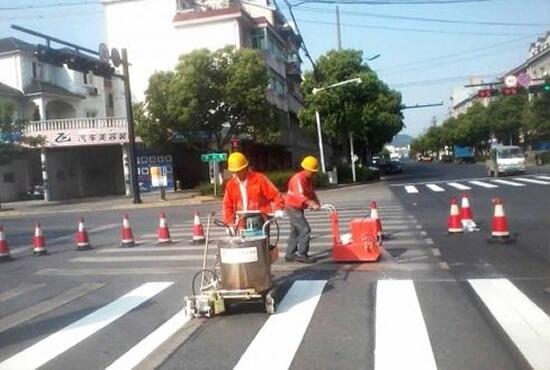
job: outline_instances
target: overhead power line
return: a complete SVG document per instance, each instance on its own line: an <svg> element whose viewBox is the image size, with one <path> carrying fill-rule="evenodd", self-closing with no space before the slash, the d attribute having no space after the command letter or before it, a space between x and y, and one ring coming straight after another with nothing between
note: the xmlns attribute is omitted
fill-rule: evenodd
<svg viewBox="0 0 550 370"><path fill-rule="evenodd" d="M59 7L84 6L82 5L100 5L99 1L77 1L73 2L55 3L50 4L30 5L23 5L4 7L0 7L0 10L18 10L37 9L41 9Z"/></svg>
<svg viewBox="0 0 550 370"><path fill-rule="evenodd" d="M444 5L449 4L472 3L484 3L492 1L499 1L497 0L413 0L409 1L399 0L378 0L380 1L372 0L303 0L294 2L292 5L295 6L307 3L339 4L351 4L382 5Z"/></svg>
<svg viewBox="0 0 550 370"><path fill-rule="evenodd" d="M388 82L388 84L393 88L400 88L419 85L426 86L431 86L445 83L454 81L467 79L472 76L481 77L490 77L499 76L506 72L497 72L499 73L485 74L477 74L473 73L466 75L457 76L434 79L421 80L406 82L398 82L394 83Z"/></svg>
<svg viewBox="0 0 550 370"><path fill-rule="evenodd" d="M396 15L362 12L340 10L340 14L345 14L356 17L365 17L387 19L393 19L410 21L427 22L437 23L454 24L474 25L495 26L509 26L532 27L544 27L550 25L550 22L544 23L529 23L507 22L477 21L472 21L452 19L445 19L421 17L402 16ZM333 9L309 7L305 6L301 6L295 9L301 12L326 13L334 13Z"/></svg>
<svg viewBox="0 0 550 370"><path fill-rule="evenodd" d="M462 31L451 31L416 28L397 27L387 26L379 26L359 24L341 23L341 26L353 27L358 28L375 29L395 31L403 31L424 33L443 34L469 35L482 36L495 36L499 37L506 36L513 36L522 35L526 36L535 37L539 35L538 33L514 33L492 32L484 32ZM300 19L299 21L305 23L317 24L336 25L335 22Z"/></svg>

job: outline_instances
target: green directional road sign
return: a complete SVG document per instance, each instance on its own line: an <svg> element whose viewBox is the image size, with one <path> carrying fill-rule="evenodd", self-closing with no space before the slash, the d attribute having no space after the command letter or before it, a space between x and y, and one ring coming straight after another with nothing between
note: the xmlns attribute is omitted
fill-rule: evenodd
<svg viewBox="0 0 550 370"><path fill-rule="evenodd" d="M227 154L225 153L209 153L205 154L201 154L201 161L204 162L219 162L226 161L227 159Z"/></svg>

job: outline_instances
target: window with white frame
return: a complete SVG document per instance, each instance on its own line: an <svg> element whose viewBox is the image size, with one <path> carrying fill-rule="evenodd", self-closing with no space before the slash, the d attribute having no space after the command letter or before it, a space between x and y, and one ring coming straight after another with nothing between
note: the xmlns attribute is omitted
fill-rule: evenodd
<svg viewBox="0 0 550 370"><path fill-rule="evenodd" d="M83 72L82 74L83 84L93 86L94 84L94 76L92 72Z"/></svg>
<svg viewBox="0 0 550 370"><path fill-rule="evenodd" d="M44 67L42 63L37 62L33 61L32 64L32 73L33 79L40 80L44 80Z"/></svg>

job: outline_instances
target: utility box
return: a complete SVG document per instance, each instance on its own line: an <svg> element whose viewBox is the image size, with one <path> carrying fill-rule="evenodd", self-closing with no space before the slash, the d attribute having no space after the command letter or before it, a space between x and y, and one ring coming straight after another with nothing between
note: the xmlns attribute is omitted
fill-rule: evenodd
<svg viewBox="0 0 550 370"><path fill-rule="evenodd" d="M338 184L338 180L337 167L334 167L332 171L328 171L327 173L329 181L330 184L334 184L334 185Z"/></svg>

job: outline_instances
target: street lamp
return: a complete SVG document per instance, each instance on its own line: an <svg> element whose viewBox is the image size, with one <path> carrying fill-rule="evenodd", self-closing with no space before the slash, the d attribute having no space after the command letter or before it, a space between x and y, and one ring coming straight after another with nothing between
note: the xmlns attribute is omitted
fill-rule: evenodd
<svg viewBox="0 0 550 370"><path fill-rule="evenodd" d="M323 173L326 173L322 137L321 125L320 116L318 111L316 108L315 115L316 113L316 118L318 137L319 150L320 152L321 168ZM347 80L333 84L323 88L313 88L312 92L315 96L319 92L325 90L345 85L352 83L360 84L362 82L361 78L356 78Z"/></svg>
<svg viewBox="0 0 550 370"><path fill-rule="evenodd" d="M382 54L377 54L371 57L366 59L368 61L372 61L380 57L381 55Z"/></svg>

